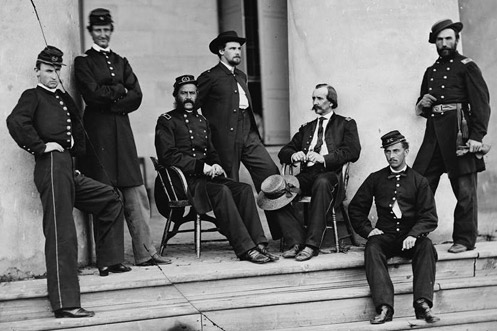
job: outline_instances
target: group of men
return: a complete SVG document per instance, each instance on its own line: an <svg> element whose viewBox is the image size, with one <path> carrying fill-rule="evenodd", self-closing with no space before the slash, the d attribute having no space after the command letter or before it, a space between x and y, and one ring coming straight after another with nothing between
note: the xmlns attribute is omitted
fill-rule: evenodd
<svg viewBox="0 0 497 331"><path fill-rule="evenodd" d="M318 255L326 225L326 217L334 201L343 165L359 159L361 149L356 120L337 114L338 98L336 90L330 84L317 84L312 94L313 109L319 117L302 126L278 155L280 162L291 166L300 165L301 172L295 176L282 176L263 144L256 125L246 75L237 68L241 60L241 48L246 40L232 30L219 34L209 45L209 50L219 58L219 63L197 77L188 74L175 78L174 89L175 109L159 116L155 132L155 145L159 163L166 167L174 166L182 170L188 183L188 198L198 213L214 212L217 224L240 259L260 264L276 261L279 257L269 252L251 186L239 181L239 168L242 163L248 170L258 193L257 203L265 212L273 240L283 238L288 247L281 257L304 261ZM91 12L88 29L95 43L86 53L75 60L76 82L86 104L84 117L59 82L58 72L62 65L62 51L49 45L38 56L35 69L40 83L36 88L25 91L7 121L12 136L21 147L36 156L34 179L42 200L49 296L56 317L92 317L94 313L81 308L79 298L76 237L72 215L72 206L94 214L97 264L101 275L131 270L123 262L123 216L127 221L133 241L133 249L137 266L169 262L157 254L151 242L148 224L149 208L128 115L139 108L142 98L140 86L127 60L109 49L109 42L114 26L109 10L97 9ZM432 322L439 320L432 312L437 251L427 236L438 224L434 195L441 174L447 172L458 201L454 216L453 254L474 248L477 234L476 172L484 170L482 140L486 133L490 111L488 90L479 70L472 60L461 55L456 50L462 23L443 20L433 25L428 42L435 43L440 56L436 63L426 70L416 110L428 119L423 143L412 168L405 163L410 147L405 137L396 129L380 137L388 166L369 175L350 202L349 215L355 231L367 240L365 251L365 269L377 314L370 322L376 324L393 320L393 286L388 274L387 259L395 254L412 258L414 281L414 307L417 318ZM311 195L310 215L305 225L298 218L291 201L301 195ZM368 217L374 199L379 220L373 225ZM78 172L72 162L72 156L77 156Z"/></svg>

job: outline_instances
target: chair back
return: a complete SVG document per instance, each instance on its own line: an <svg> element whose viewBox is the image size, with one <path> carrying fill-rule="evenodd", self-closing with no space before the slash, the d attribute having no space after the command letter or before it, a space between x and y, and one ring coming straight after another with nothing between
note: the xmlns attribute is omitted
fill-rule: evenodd
<svg viewBox="0 0 497 331"><path fill-rule="evenodd" d="M188 206L189 204L187 192L188 188L185 176L179 168L173 166L169 167L165 167L159 164L157 158L153 157L150 157L157 173L157 176L155 182L154 194L155 200L159 213L168 219L171 208Z"/></svg>

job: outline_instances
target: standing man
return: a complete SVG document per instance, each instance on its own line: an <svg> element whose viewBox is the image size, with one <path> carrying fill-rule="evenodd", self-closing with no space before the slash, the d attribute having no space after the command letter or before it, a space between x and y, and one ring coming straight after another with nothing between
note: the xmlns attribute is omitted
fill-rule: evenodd
<svg viewBox="0 0 497 331"><path fill-rule="evenodd" d="M326 226L327 214L336 196L338 181L343 165L348 162L355 162L359 157L361 148L356 123L353 119L336 114L334 110L338 107L336 90L328 84L318 84L312 94L313 109L319 117L301 127L288 144L282 148L278 155L281 163L292 164L301 163L301 171L297 176L302 194L311 196L311 202L307 229L296 219L287 219L281 226L284 239L292 247L283 253L284 258L294 258L298 261L307 261L318 254ZM272 197L266 196L264 189L259 196L259 200L263 196L270 201ZM263 202L260 208L267 209Z"/></svg>
<svg viewBox="0 0 497 331"><path fill-rule="evenodd" d="M370 322L375 325L390 321L394 313L394 291L392 282L388 273L387 260L393 256L402 256L412 259L413 279L413 303L416 317L432 324L440 319L430 312L433 305L433 291L435 279L437 253L427 234L435 229L438 222L434 198L427 180L422 176L407 166L405 159L409 151L409 144L401 133L395 130L388 133L381 137L384 153L389 166L369 175L360 187L349 205L349 215L355 231L367 240L365 251L365 262L366 276L371 290L374 306L378 314ZM378 218L374 228L368 217L373 200L376 206Z"/></svg>
<svg viewBox="0 0 497 331"><path fill-rule="evenodd" d="M80 168L90 177L119 189L123 194L125 218L131 235L135 264L139 266L146 266L155 263L169 263L169 261L158 255L151 239L149 226L150 214L150 207L140 168L137 152L128 114L138 109L142 100L142 93L137 78L127 60L110 50L109 43L114 27L110 13L107 9L97 8L90 13L88 30L95 44L81 56L75 58L75 75L78 86L87 106L84 115L84 121L88 134L88 150L86 155L78 159Z"/></svg>
<svg viewBox="0 0 497 331"><path fill-rule="evenodd" d="M227 237L236 254L241 260L245 260L255 263L266 263L279 259L266 251L267 241L259 217L250 185L234 181L226 177L217 153L213 146L210 138L211 134L207 121L195 108L195 103L197 96L197 83L192 75L184 75L176 78L173 94L177 108L160 116L157 122L155 144L159 163L166 167L174 166L184 171L188 184L188 195L197 212L204 213L213 210L217 220L216 224Z"/></svg>
<svg viewBox="0 0 497 331"><path fill-rule="evenodd" d="M21 96L18 103L6 120L11 135L19 146L35 156L34 182L40 195L43 209L43 229L46 240L45 249L48 295L55 317L94 317L94 312L81 308L78 275L78 256L77 235L72 212L74 207L94 215L94 222L97 263L101 275L105 276L110 272L124 272L132 270L123 265L123 207L118 195L111 187L86 177L74 168L72 156L84 153L85 146L84 131L81 120L81 113L68 93L58 88L63 53L57 47L47 46L37 57L35 72L39 82L36 88L26 90Z"/></svg>
<svg viewBox="0 0 497 331"><path fill-rule="evenodd" d="M241 47L247 39L238 36L235 31L227 31L219 34L209 45L209 50L219 57L219 63L212 68L202 73L198 78L198 106L209 122L212 134L212 141L220 157L220 164L226 172L229 178L239 181L239 173L240 163L244 164L250 174L257 192L260 191L262 181L271 175L278 174L279 170L264 147L257 129L254 117L251 98L247 84L247 75L237 68L241 61ZM280 223L284 223L286 219L298 220L295 215L289 208L284 208L276 212L272 211L265 211L273 239L279 239L281 235Z"/></svg>
<svg viewBox="0 0 497 331"><path fill-rule="evenodd" d="M471 59L457 53L459 34L464 25L459 22L454 23L449 19L434 23L428 41L435 44L439 57L435 63L425 71L422 83L420 96L416 105L416 110L419 115L427 118L426 129L423 141L412 168L428 179L431 189L435 193L442 173L447 173L457 202L454 214L453 243L448 252L457 253L474 249L478 232L477 183L477 173L486 169L482 156L475 153L482 153L482 140L486 134L490 115L489 94L487 86L478 67ZM456 157L456 151L467 148L470 152Z"/></svg>

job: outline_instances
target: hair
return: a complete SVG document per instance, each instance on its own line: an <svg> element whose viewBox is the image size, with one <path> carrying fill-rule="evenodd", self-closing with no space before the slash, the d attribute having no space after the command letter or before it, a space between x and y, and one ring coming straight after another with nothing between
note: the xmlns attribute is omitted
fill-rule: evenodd
<svg viewBox="0 0 497 331"><path fill-rule="evenodd" d="M406 141L402 141L401 144L402 142L402 146L405 150L409 149L409 143Z"/></svg>
<svg viewBox="0 0 497 331"><path fill-rule="evenodd" d="M89 24L87 27L88 32L92 33L91 32L93 31L93 27L95 26L110 25L111 31L112 32L114 31L114 27L113 23L108 23L110 24Z"/></svg>
<svg viewBox="0 0 497 331"><path fill-rule="evenodd" d="M316 85L315 89L320 89L318 88L326 87L328 91L326 97L328 101L332 102L332 109L336 109L338 105L338 101L332 98L336 95L336 92L332 86L328 84L324 83L321 83Z"/></svg>

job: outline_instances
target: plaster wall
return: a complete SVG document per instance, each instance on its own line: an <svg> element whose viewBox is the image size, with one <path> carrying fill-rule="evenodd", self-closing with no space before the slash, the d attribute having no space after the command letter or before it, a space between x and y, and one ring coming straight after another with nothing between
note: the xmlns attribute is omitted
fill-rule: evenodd
<svg viewBox="0 0 497 331"><path fill-rule="evenodd" d="M45 273L44 248L44 239L42 227L42 211L39 195L33 181L34 157L18 147L9 134L5 123L6 117L11 113L23 91L37 85L37 79L33 70L37 55L45 46L38 22L30 1L18 1L0 0L0 76L2 80L0 87L0 120L2 127L0 134L0 200L0 281L41 275ZM56 3L49 1L35 1L48 43L61 49L65 53L64 62L68 65L61 70L61 77L68 91L74 96L71 59L79 52L80 42L78 0L66 0ZM75 218L79 239L79 263L86 263L88 259L86 240L86 222L82 215L75 210Z"/></svg>
<svg viewBox="0 0 497 331"><path fill-rule="evenodd" d="M391 130L398 129L406 136L411 145L408 161L412 165L422 140L425 126L425 119L415 116L414 109L424 71L438 56L434 45L428 43L428 34L433 23L444 18L459 20L458 0L407 0L403 1L391 0L300 0L288 2L288 19L290 102L290 129L292 136L302 124L315 118L311 102L311 94L316 84L326 82L335 87L338 94L338 114L354 118L357 123L362 146L361 158L350 167L351 175L348 190L348 199L352 198L358 187L370 173L387 165L382 151L380 137ZM435 196L440 220L438 229L430 236L436 243L451 239L453 210L455 202L447 177L445 175Z"/></svg>

